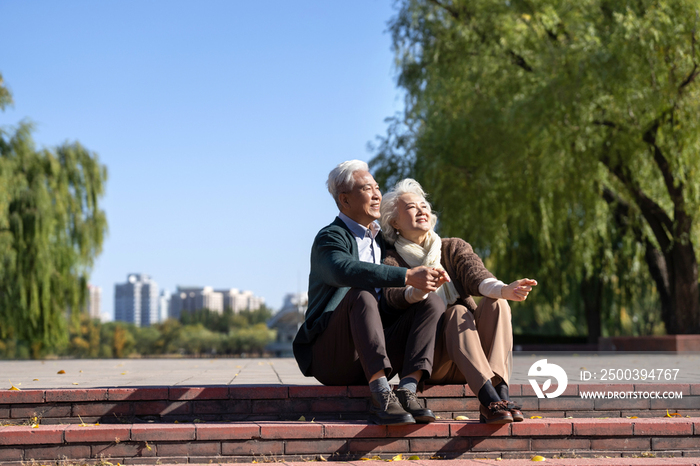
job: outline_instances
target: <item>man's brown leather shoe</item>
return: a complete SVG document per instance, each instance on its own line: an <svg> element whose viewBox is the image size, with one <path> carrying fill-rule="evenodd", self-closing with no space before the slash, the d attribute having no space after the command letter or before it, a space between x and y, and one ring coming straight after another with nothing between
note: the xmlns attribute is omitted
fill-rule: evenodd
<svg viewBox="0 0 700 466"><path fill-rule="evenodd" d="M513 422L521 422L524 420L524 416L521 410L521 406L518 405L512 401L508 400L502 400L506 405L507 408L510 412L513 418Z"/></svg>
<svg viewBox="0 0 700 466"><path fill-rule="evenodd" d="M406 412L402 407L393 391L386 392L371 392L370 420L374 423L381 425L402 425L415 424L415 420L410 413Z"/></svg>
<svg viewBox="0 0 700 466"><path fill-rule="evenodd" d="M395 393L400 403L404 410L411 414L417 423L427 423L434 422L436 418L433 412L429 409L422 406L418 400L416 394L409 390L402 388L398 388Z"/></svg>
<svg viewBox="0 0 700 466"><path fill-rule="evenodd" d="M501 401L499 402L493 402L487 407L480 404L480 420L482 423L495 424L504 424L513 422L513 417L505 402Z"/></svg>

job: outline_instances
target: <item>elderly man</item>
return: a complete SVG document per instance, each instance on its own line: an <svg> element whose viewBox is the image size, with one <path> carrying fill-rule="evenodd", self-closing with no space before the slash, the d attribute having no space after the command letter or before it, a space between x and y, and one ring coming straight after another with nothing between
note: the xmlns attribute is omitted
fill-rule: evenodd
<svg viewBox="0 0 700 466"><path fill-rule="evenodd" d="M403 310L388 309L382 288L410 286L427 291L435 291L446 279L442 272L428 267L405 268L382 265L386 246L376 220L380 217L381 193L365 162L354 160L342 163L332 170L327 181L328 188L340 211L336 219L317 234L312 247L309 283L309 303L305 321L299 330L293 344L294 354L301 370L307 376L312 376L325 385L352 385L369 383L371 395L370 420L377 424L398 425L435 421L434 413L419 404L415 394L418 383L431 375L437 325L445 309L443 301L432 292L430 298L415 304L407 304ZM398 389L394 393L387 382L397 372L401 377ZM393 317L382 322L382 314Z"/></svg>

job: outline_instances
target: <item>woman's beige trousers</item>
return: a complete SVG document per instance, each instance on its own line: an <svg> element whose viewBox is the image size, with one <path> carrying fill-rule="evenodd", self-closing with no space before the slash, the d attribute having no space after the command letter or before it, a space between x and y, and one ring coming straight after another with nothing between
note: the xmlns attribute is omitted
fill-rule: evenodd
<svg viewBox="0 0 700 466"><path fill-rule="evenodd" d="M507 301L503 299L496 300L483 297L473 314L463 305L453 305L448 307L445 313L442 328L437 337L432 376L425 384L446 384L467 383L474 394L478 394L487 380L491 380L494 386L502 381L509 382L511 372L513 339L510 307Z"/></svg>

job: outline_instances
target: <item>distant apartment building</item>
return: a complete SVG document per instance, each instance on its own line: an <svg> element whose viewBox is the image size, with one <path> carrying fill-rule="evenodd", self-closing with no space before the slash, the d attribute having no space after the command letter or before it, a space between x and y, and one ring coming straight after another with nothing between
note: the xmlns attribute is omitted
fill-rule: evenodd
<svg viewBox="0 0 700 466"><path fill-rule="evenodd" d="M177 319L181 316L182 312L193 312L202 309L208 309L215 312L223 313L224 309L230 308L236 313L245 310L257 310L265 303L264 298L254 296L251 291L245 291L241 292L236 288L215 290L211 287L194 287L178 286L176 292L171 295L169 316Z"/></svg>
<svg viewBox="0 0 700 466"><path fill-rule="evenodd" d="M215 312L223 313L224 307L224 298L223 293L215 292L212 287L188 287L178 286L176 292L171 295L170 310L170 316L174 318L179 318L182 312L192 312L202 309L208 309Z"/></svg>
<svg viewBox="0 0 700 466"><path fill-rule="evenodd" d="M170 311L171 304L171 293L167 290L161 290L158 300L158 321L162 322L168 319Z"/></svg>
<svg viewBox="0 0 700 466"><path fill-rule="evenodd" d="M86 306L86 312L90 319L102 319L101 313L102 309L101 304L102 292L102 288L97 286L92 285L88 285L88 292Z"/></svg>
<svg viewBox="0 0 700 466"><path fill-rule="evenodd" d="M123 284L115 284L115 294L114 317L116 321L120 321L132 323L138 326L148 326L158 322L159 293L158 284L145 274L129 274L127 277L127 282Z"/></svg>
<svg viewBox="0 0 700 466"><path fill-rule="evenodd" d="M264 298L255 296L251 291L240 291L234 288L229 289L221 289L216 291L222 294L224 299L224 309L228 308L232 309L234 313L238 313L244 310L256 310L263 306L265 302Z"/></svg>

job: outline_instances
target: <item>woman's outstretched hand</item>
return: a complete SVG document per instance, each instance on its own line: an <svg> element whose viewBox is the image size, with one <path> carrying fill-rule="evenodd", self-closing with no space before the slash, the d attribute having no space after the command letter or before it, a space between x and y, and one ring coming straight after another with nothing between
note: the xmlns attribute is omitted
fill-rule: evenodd
<svg viewBox="0 0 700 466"><path fill-rule="evenodd" d="M523 301L527 298L529 293L532 289L532 287L538 285L537 281L533 279L523 278L524 279L517 280L502 288L501 293L503 298L512 301Z"/></svg>

